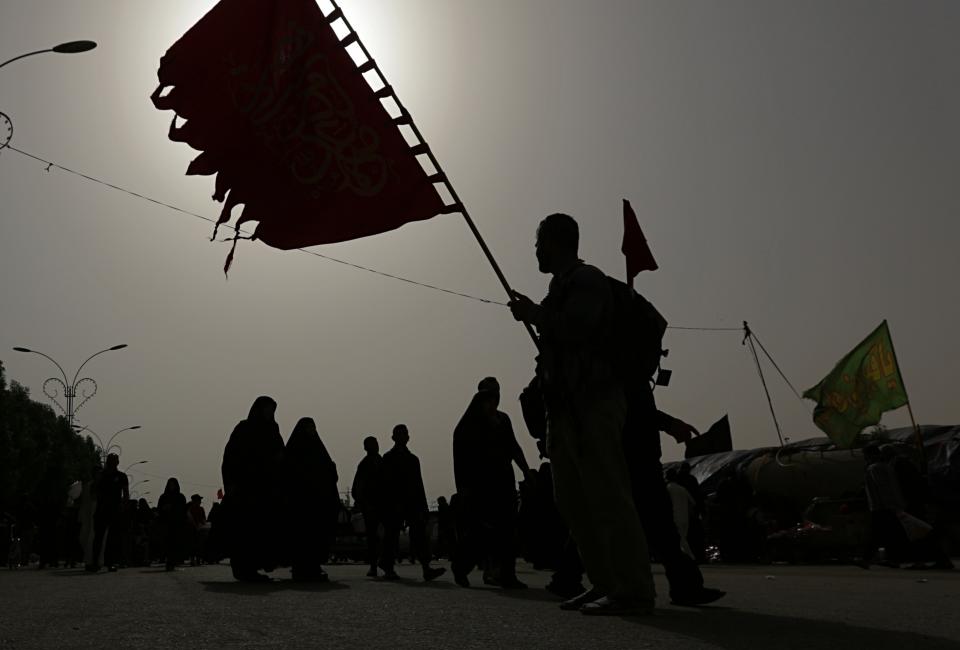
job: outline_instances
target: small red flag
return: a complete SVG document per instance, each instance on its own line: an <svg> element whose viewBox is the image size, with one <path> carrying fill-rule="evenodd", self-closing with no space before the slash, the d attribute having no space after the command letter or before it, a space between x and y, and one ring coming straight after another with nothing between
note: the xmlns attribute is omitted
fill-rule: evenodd
<svg viewBox="0 0 960 650"><path fill-rule="evenodd" d="M654 259L637 219L636 215L629 201L624 198L623 206L624 232L621 249L626 258L627 276L628 283L632 281L640 271L658 269L658 265Z"/></svg>
<svg viewBox="0 0 960 650"><path fill-rule="evenodd" d="M281 250L344 241L392 230L408 222L431 218L444 210L444 203L398 127L406 116L392 117L378 98L392 96L389 86L375 93L345 48L355 42L355 33L340 40L331 25L340 15L325 17L315 0L222 0L169 49L161 61L158 73L160 84L151 99L159 110L171 109L186 122L178 126L175 116L168 136L203 152L188 167L187 174L216 175L214 200L226 202L217 225L230 221L233 207L244 204L236 225L249 221L258 221L253 237Z"/></svg>
<svg viewBox="0 0 960 650"><path fill-rule="evenodd" d="M217 499L222 501L224 497L224 493L222 488L217 489Z"/></svg>

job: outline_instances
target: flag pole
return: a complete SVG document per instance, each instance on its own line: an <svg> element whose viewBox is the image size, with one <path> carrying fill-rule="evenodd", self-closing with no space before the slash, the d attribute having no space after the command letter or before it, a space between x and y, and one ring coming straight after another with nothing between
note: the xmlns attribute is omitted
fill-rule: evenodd
<svg viewBox="0 0 960 650"><path fill-rule="evenodd" d="M330 25L340 19L348 30L348 34L341 41L341 45L345 48L355 43L360 49L367 61L358 65L358 69L362 74L374 70L383 86L374 92L380 100L390 98L395 102L401 114L393 122L398 126L407 125L420 143L410 148L414 155L426 155L436 172L428 178L435 184L443 184L453 200L453 204L445 207L441 214L460 213L470 229L508 296L512 301L514 292L493 255L455 189L410 114L401 102L379 67L335 0L329 0L334 10L324 17ZM524 323L525 328L536 346L540 347L537 335L529 323Z"/></svg>
<svg viewBox="0 0 960 650"><path fill-rule="evenodd" d="M743 326L744 338L741 345L749 345L749 349L755 362L756 367L768 404L771 415L773 419L781 449L784 445L782 432L779 423L765 379L756 349L754 344L752 331L745 320Z"/></svg>
<svg viewBox="0 0 960 650"><path fill-rule="evenodd" d="M908 397L908 401L906 405L907 407L909 416L914 430L916 442L920 450L922 459L923 460L924 470L926 470L926 455L925 448L923 444L922 436L912 411L912 407L909 401L909 395Z"/></svg>
<svg viewBox="0 0 960 650"><path fill-rule="evenodd" d="M927 470L927 459L926 452L920 430L913 413L909 397L897 357L892 336L889 331L889 324L887 324L888 339L890 343L891 351L900 381L902 387L907 398L906 404L914 431L915 441L919 450L922 469L922 473L926 476Z"/></svg>

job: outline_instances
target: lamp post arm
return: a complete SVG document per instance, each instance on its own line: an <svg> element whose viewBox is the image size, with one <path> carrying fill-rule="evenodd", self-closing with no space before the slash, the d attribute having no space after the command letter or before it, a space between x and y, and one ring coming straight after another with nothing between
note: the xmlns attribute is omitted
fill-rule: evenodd
<svg viewBox="0 0 960 650"><path fill-rule="evenodd" d="M141 428L139 424L121 429L112 435L107 442L107 452L114 447L120 448L119 445L114 445L113 442L116 437L120 434L126 431L133 430Z"/></svg>
<svg viewBox="0 0 960 650"><path fill-rule="evenodd" d="M130 427L119 430L111 436L107 442L107 451L114 446L113 443L114 439L121 433L130 429Z"/></svg>
<svg viewBox="0 0 960 650"><path fill-rule="evenodd" d="M85 432L89 435L92 435L96 439L99 444L101 451L105 455L103 442L97 433L87 427L83 427L80 431Z"/></svg>
<svg viewBox="0 0 960 650"><path fill-rule="evenodd" d="M30 352L41 356L47 359L53 363L60 371L63 377L64 382L64 386L68 388L73 387L70 383L66 373L62 366L54 359L45 353L34 350L30 350Z"/></svg>
<svg viewBox="0 0 960 650"><path fill-rule="evenodd" d="M107 348L96 353L87 358L80 366L77 371L75 375L73 385L75 385L80 373L85 365L91 360L97 356L106 352L111 351L111 349Z"/></svg>
<svg viewBox="0 0 960 650"><path fill-rule="evenodd" d="M55 51L51 48L39 50L23 54L3 62L4 63L0 63L0 68L8 64L23 58L35 55Z"/></svg>

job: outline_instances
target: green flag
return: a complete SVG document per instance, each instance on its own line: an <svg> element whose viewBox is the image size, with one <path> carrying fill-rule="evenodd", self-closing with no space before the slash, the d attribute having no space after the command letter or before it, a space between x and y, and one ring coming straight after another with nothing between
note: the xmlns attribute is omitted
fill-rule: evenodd
<svg viewBox="0 0 960 650"><path fill-rule="evenodd" d="M859 433L864 428L878 423L883 412L895 409L907 404L908 399L899 370L886 321L883 321L872 333L838 363L832 371L819 383L805 392L803 396L817 402L814 412L814 422L822 430L840 447L850 447Z"/></svg>

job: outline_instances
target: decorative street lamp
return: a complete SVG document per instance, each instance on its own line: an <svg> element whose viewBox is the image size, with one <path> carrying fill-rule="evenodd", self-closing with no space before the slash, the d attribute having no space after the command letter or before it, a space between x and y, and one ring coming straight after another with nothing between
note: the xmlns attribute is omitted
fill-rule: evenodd
<svg viewBox="0 0 960 650"><path fill-rule="evenodd" d="M93 49L97 46L96 42L88 40L79 40L59 44L50 48L26 53L7 60L0 64L0 69L8 64L23 58L39 54L51 52L63 54L73 54L85 52ZM0 150L9 145L13 135L13 126L12 119L6 114L0 111Z"/></svg>
<svg viewBox="0 0 960 650"><path fill-rule="evenodd" d="M136 425L124 428L117 431L108 439L106 444L104 444L102 438L94 431L87 426L82 426L74 424L72 426L78 433L85 432L95 438L99 444L101 461L105 465L106 457L114 450L120 452L121 448L117 445L113 443L114 439L121 433L131 430L141 429L141 425Z"/></svg>
<svg viewBox="0 0 960 650"><path fill-rule="evenodd" d="M134 465L144 464L150 462L147 460L142 460L130 464L123 470L125 473L129 471L131 467L136 466Z"/></svg>
<svg viewBox="0 0 960 650"><path fill-rule="evenodd" d="M97 383L90 377L79 378L80 373L85 365L92 359L101 354L126 348L128 344L120 344L100 351L87 358L80 366L75 374L72 382L68 379L67 374L59 363L47 354L24 347L13 347L14 351L37 354L53 362L61 372L63 379L55 377L49 378L42 385L43 391L66 416L69 424L73 427L74 413L97 392ZM82 399L76 406L74 400L77 394L77 388L86 385L90 390L82 389ZM59 395L58 389L62 392L66 402L66 407L58 401ZM55 386L52 390L47 387L51 385Z"/></svg>
<svg viewBox="0 0 960 650"><path fill-rule="evenodd" d="M30 52L14 57L0 64L0 68L17 60L34 55L51 52L65 54L75 54L89 51L97 47L97 42L86 40L79 40L64 43L45 49Z"/></svg>

